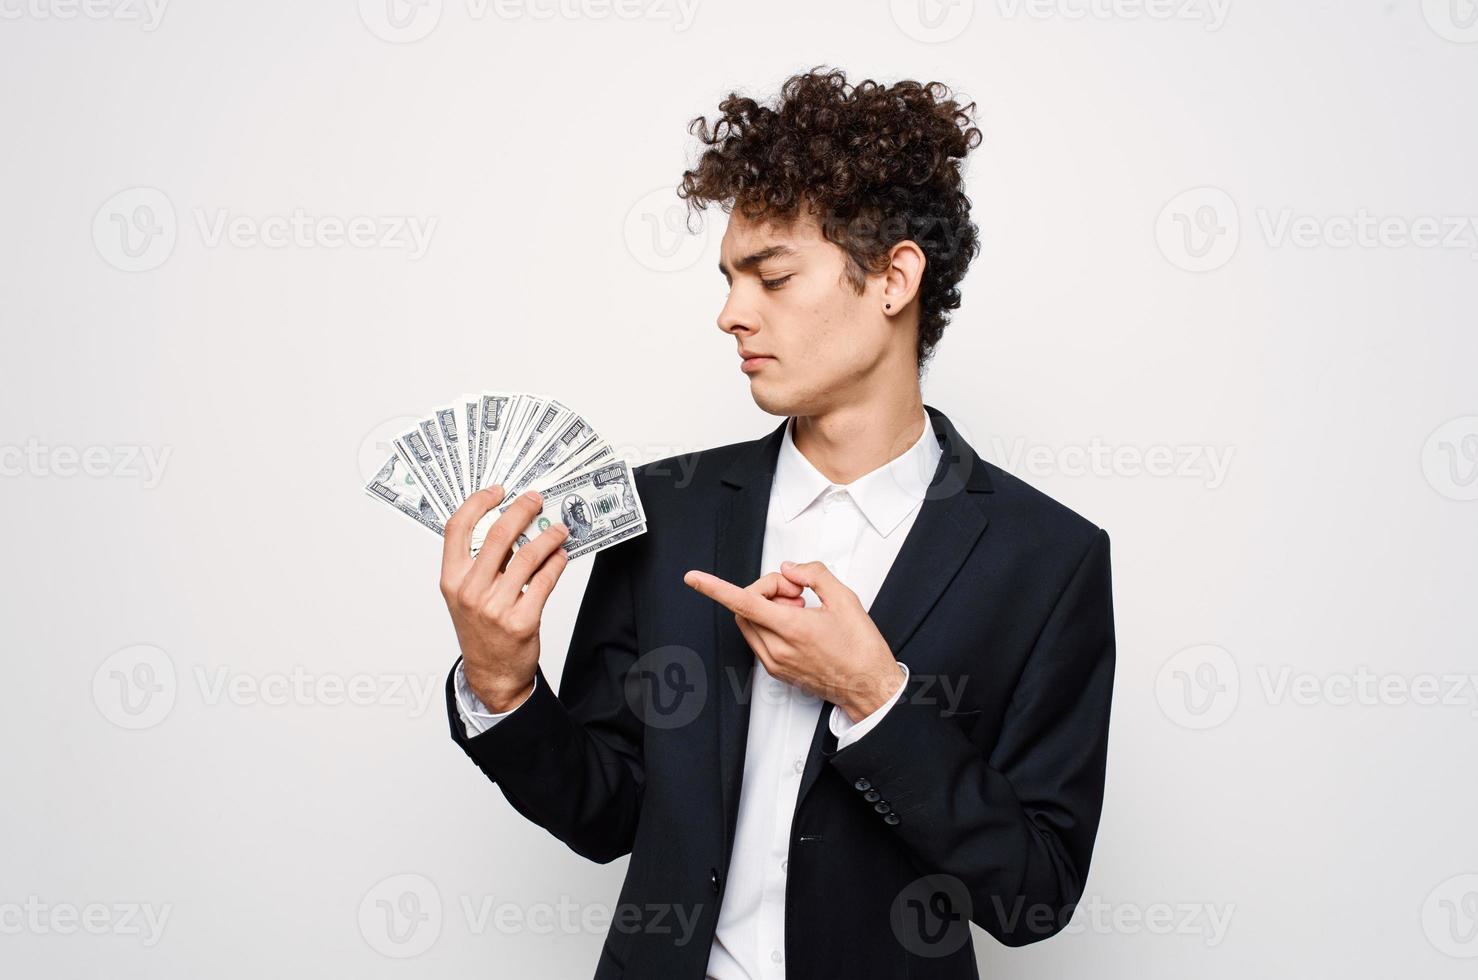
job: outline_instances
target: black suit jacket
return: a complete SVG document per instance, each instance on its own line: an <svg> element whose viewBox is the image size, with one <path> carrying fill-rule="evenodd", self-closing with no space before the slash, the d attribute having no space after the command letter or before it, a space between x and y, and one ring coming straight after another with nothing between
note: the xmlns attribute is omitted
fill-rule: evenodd
<svg viewBox="0 0 1478 980"><path fill-rule="evenodd" d="M839 752L822 709L805 764L791 830L786 891L786 972L790 980L977 977L968 921L1013 947L1059 932L1083 890L1101 810L1114 658L1108 535L1104 531L979 457L939 410L925 405L943 452L923 505L868 612L897 658L911 667L905 694L870 733ZM729 611L682 583L688 568L707 569L743 587L758 578L768 503L784 422L764 438L641 465L633 470L649 523L647 533L596 554L557 693L540 671L535 692L514 713L482 735L466 738L448 676L447 703L452 737L521 814L594 862L632 855L595 975L598 980L702 980L727 877L741 787L753 656Z"/></svg>

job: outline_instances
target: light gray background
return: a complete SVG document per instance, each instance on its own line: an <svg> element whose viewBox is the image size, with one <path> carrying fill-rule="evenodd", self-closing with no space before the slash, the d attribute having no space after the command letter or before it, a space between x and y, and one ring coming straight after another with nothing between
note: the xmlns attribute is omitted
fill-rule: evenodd
<svg viewBox="0 0 1478 980"><path fill-rule="evenodd" d="M286 975L581 977L590 974L626 862L593 867L520 818L449 741L439 688L456 648L435 583L439 542L359 492L394 422L469 390L519 388L567 398L634 462L762 435L778 422L755 407L716 319L725 287L715 268L722 216L691 241L674 232L673 187L693 147L683 126L734 87L767 97L790 72L827 62L860 77L942 79L976 102L986 139L968 170L984 244L924 390L979 450L1111 531L1120 653L1106 803L1084 905L1066 936L1012 951L976 931L982 973L1016 978L1469 977L1478 948L1473 607L1478 540L1478 385L1475 381L1478 29L1471 0L1314 3L1107 0L818 3L528 3L424 2L393 22L383 0L319 4L0 0L1 435L6 669L0 863L0 970L12 976L243 977ZM408 219L431 231L428 248L330 244L334 223ZM569 569L546 615L545 667L557 677L589 563ZM317 234L276 248L257 235L300 208ZM319 685L278 698L295 673Z"/></svg>

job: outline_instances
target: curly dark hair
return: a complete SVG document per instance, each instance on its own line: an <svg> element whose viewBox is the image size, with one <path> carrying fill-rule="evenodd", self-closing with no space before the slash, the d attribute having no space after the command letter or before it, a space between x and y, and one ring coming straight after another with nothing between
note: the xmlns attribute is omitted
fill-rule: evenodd
<svg viewBox="0 0 1478 980"><path fill-rule="evenodd" d="M690 218L715 202L727 213L736 207L747 220L794 221L803 205L817 215L824 236L848 255L847 280L860 295L867 276L886 270L888 251L901 240L914 240L928 259L921 286L917 360L921 375L961 297L958 285L979 248L977 227L970 219L959 161L982 140L980 130L971 125L975 102L960 106L944 83L904 80L888 86L867 79L851 86L842 70L819 67L785 80L776 104L769 106L732 92L718 104L721 115L711 125L700 115L687 128L706 146L693 168L684 173L677 194L688 203Z"/></svg>

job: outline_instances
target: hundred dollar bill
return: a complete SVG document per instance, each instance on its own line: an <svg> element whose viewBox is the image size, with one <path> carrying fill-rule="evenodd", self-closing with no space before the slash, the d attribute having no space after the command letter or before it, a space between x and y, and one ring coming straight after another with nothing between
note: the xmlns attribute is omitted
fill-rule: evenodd
<svg viewBox="0 0 1478 980"><path fill-rule="evenodd" d="M529 457L535 446L541 444L549 433L562 423L567 411L556 400L550 399L539 407L533 417L533 423L522 436L518 449L511 457L504 462L501 483L514 481L522 470L525 458Z"/></svg>
<svg viewBox="0 0 1478 980"><path fill-rule="evenodd" d="M461 468L462 453L461 444L461 433L455 407L446 407L433 410L433 417L430 421L443 451L437 460L447 474L449 487L455 492L459 502L465 500L468 494L466 479Z"/></svg>
<svg viewBox="0 0 1478 980"><path fill-rule="evenodd" d="M480 403L480 396L468 394L461 397L457 402L458 410L457 419L462 431L463 445L460 461L466 481L465 488L468 496L481 487L477 482L478 474L475 464L475 457L478 423L477 413Z"/></svg>
<svg viewBox="0 0 1478 980"><path fill-rule="evenodd" d="M508 422L507 411L513 396L500 394L483 394L478 407L477 445L475 456L475 482L478 489L488 486L488 470L500 436L506 434Z"/></svg>
<svg viewBox="0 0 1478 980"><path fill-rule="evenodd" d="M557 474L566 460L584 453L599 437L592 427L580 416L572 416L560 425L538 450L530 462L518 473L513 476L511 484L505 488L506 496L513 497L547 475Z"/></svg>
<svg viewBox="0 0 1478 980"><path fill-rule="evenodd" d="M512 548L516 550L554 523L564 523L570 530L561 546L570 558L593 552L645 531L645 514L636 492L630 465L622 459L542 487L534 487L542 495L542 510L517 537ZM493 524L519 497L510 497L481 519L472 531L472 555L476 556Z"/></svg>
<svg viewBox="0 0 1478 980"><path fill-rule="evenodd" d="M457 509L450 492L444 484L437 470L432 452L420 428L412 430L393 440L392 445L407 465L409 471L421 484L429 499L438 510L443 520L450 517Z"/></svg>
<svg viewBox="0 0 1478 980"><path fill-rule="evenodd" d="M440 535L444 535L444 523L419 483L411 473L404 460L397 454L392 454L378 472L365 487L366 493L385 502L401 513L427 528Z"/></svg>
<svg viewBox="0 0 1478 980"><path fill-rule="evenodd" d="M515 395L509 409L508 423L499 437L498 443L488 464L488 468L484 476L484 486L503 483L507 473L506 462L516 450L516 443L521 442L526 428L525 422L530 419L539 400L534 396L519 393Z"/></svg>

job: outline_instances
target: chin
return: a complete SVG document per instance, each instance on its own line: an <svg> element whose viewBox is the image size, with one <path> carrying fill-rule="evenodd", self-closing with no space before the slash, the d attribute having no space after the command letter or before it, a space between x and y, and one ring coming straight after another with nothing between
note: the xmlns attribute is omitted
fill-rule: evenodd
<svg viewBox="0 0 1478 980"><path fill-rule="evenodd" d="M814 415L815 409L814 400L805 398L793 391L776 386L757 379L751 382L751 395L756 405L768 414L781 417Z"/></svg>
<svg viewBox="0 0 1478 980"><path fill-rule="evenodd" d="M785 396L783 392L772 391L764 383L751 382L751 395L756 405L768 414L787 417L794 414L792 410L793 402Z"/></svg>

